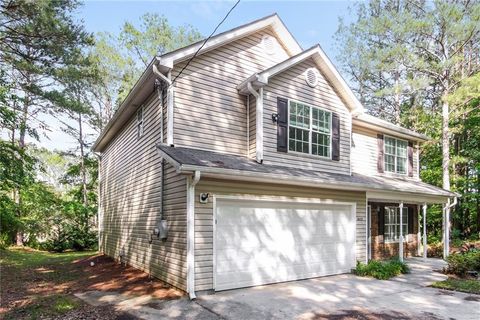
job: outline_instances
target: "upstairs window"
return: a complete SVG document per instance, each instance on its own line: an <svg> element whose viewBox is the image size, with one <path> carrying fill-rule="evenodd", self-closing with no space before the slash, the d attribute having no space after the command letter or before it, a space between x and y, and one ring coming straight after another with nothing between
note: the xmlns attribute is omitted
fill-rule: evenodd
<svg viewBox="0 0 480 320"><path fill-rule="evenodd" d="M144 108L142 105L137 111L137 138L141 138L143 136L144 132Z"/></svg>
<svg viewBox="0 0 480 320"><path fill-rule="evenodd" d="M384 238L385 242L398 242L400 235L400 207L385 207L385 213L384 220L385 224L384 229ZM405 241L408 234L408 207L403 207L402 218L402 231Z"/></svg>
<svg viewBox="0 0 480 320"><path fill-rule="evenodd" d="M407 168L407 151L408 143L407 141L385 136L385 142L384 146L385 150L385 159L384 157L385 165L385 171L395 173L402 174L406 174Z"/></svg>
<svg viewBox="0 0 480 320"><path fill-rule="evenodd" d="M289 101L289 150L291 151L321 156L331 158L331 113L316 107L310 106L297 102Z"/></svg>

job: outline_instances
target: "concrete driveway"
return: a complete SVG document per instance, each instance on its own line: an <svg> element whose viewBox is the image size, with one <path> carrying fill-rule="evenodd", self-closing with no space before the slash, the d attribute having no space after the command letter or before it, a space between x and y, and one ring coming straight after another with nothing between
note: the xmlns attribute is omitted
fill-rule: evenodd
<svg viewBox="0 0 480 320"><path fill-rule="evenodd" d="M440 290L427 287L431 282L443 279L444 275L431 271L437 267L441 267L441 260L424 263L419 259L410 261L413 273L386 281L359 277L352 275L342 275L220 292L213 295L201 296L194 302L183 299L171 301L146 301L136 304L125 299L121 302L123 309L140 318L147 319L169 318L174 319L240 319L244 320L263 319L476 319L480 319L480 296ZM116 297L109 300L115 301Z"/></svg>

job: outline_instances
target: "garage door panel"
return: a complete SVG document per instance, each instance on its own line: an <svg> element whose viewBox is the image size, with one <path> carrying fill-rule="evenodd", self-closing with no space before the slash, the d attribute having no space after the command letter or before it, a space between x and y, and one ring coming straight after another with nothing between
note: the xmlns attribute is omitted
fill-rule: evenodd
<svg viewBox="0 0 480 320"><path fill-rule="evenodd" d="M282 281L286 281L331 274L348 272L354 265L355 229L355 218L349 205L283 203L260 201L223 200L217 201L216 218L217 219L215 240L216 246L216 272L216 290L220 290Z"/></svg>

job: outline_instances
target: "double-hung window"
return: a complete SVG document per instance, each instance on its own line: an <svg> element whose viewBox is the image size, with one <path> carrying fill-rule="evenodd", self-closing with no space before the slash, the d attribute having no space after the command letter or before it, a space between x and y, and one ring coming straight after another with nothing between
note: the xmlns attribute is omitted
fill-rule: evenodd
<svg viewBox="0 0 480 320"><path fill-rule="evenodd" d="M407 149L408 143L407 141L385 136L385 161L385 171L388 172L403 174L406 174L407 166Z"/></svg>
<svg viewBox="0 0 480 320"><path fill-rule="evenodd" d="M144 108L142 105L137 111L137 138L141 138L143 136L144 132Z"/></svg>
<svg viewBox="0 0 480 320"><path fill-rule="evenodd" d="M400 207L385 207L384 220L384 238L385 242L395 242L399 241L400 233ZM405 239L408 234L408 207L403 207L402 218L402 232Z"/></svg>
<svg viewBox="0 0 480 320"><path fill-rule="evenodd" d="M289 101L289 151L311 154L331 158L331 113L316 107L293 101Z"/></svg>

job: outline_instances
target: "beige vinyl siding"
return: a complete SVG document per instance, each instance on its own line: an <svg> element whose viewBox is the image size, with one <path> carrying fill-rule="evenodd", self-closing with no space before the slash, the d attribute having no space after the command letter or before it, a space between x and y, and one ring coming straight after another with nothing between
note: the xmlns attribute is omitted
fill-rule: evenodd
<svg viewBox="0 0 480 320"><path fill-rule="evenodd" d="M213 195L243 195L272 196L288 199L294 198L331 200L356 203L356 214L357 218L356 227L356 256L358 260L364 262L366 258L366 196L365 192L355 192L324 189L281 185L242 182L236 181L217 180L209 179L201 179L196 187L195 206L195 289L196 291L213 289L213 231L214 227L213 214ZM202 204L198 201L200 193L205 192L210 194L208 203Z"/></svg>
<svg viewBox="0 0 480 320"><path fill-rule="evenodd" d="M162 201L162 166L161 159L155 145L160 140L160 129L161 113L157 97L155 93L145 102L144 113L144 135L138 140L136 125L136 113L106 148L102 155L100 181L100 204L101 209L100 248L104 253L118 259L121 255L123 261L134 267L145 271L185 291L186 283L186 179L175 172L174 168L168 165L165 167L164 218L168 220L169 234L167 241L155 240L149 243L151 233L161 219Z"/></svg>
<svg viewBox="0 0 480 320"><path fill-rule="evenodd" d="M352 149L351 153L352 161L352 172L368 175L393 176L400 177L408 177L408 174L403 175L385 172L386 173L378 173L377 166L377 157L378 153L377 136L380 132L374 130L356 126L354 126L352 131ZM413 179L419 179L418 165L419 153L415 143L413 146Z"/></svg>
<svg viewBox="0 0 480 320"><path fill-rule="evenodd" d="M256 100L254 96L253 95L249 95L249 128L249 141L248 156L253 159L255 159L256 155Z"/></svg>
<svg viewBox="0 0 480 320"><path fill-rule="evenodd" d="M347 108L328 82L320 73L319 82L315 88L310 87L306 82L304 76L304 72L309 68L317 68L314 62L311 58L301 63L270 79L264 91L264 163L293 167L299 167L299 164L303 168L337 173L350 174L350 138L351 116ZM271 118L272 113L277 113L277 97L281 97L298 101L333 112L338 113L340 120L340 161L335 161L317 156L287 152L289 153L277 152L277 129Z"/></svg>
<svg viewBox="0 0 480 320"><path fill-rule="evenodd" d="M179 146L197 148L242 155L247 155L251 146L247 146L247 125L246 98L238 93L237 85L253 74L278 63L288 58L286 51L278 44L277 54L269 55L264 51L262 43L262 36L267 35L275 36L268 28L196 57L183 72L181 76L176 80L175 89L174 138L174 145ZM186 63L186 61L175 66L172 72L172 77L176 76Z"/></svg>

